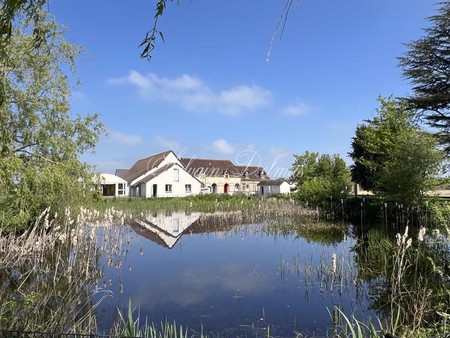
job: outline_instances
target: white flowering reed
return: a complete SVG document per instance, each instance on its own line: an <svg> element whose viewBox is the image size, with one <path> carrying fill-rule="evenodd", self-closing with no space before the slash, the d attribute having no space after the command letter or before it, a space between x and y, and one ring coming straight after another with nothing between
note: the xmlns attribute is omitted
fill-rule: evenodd
<svg viewBox="0 0 450 338"><path fill-rule="evenodd" d="M425 227L421 227L419 230L418 236L418 240L419 242L423 242L424 240L425 235L426 233L426 229Z"/></svg>
<svg viewBox="0 0 450 338"><path fill-rule="evenodd" d="M336 265L337 267L336 259L336 255L334 252L332 255L332 271L334 275L336 272Z"/></svg>

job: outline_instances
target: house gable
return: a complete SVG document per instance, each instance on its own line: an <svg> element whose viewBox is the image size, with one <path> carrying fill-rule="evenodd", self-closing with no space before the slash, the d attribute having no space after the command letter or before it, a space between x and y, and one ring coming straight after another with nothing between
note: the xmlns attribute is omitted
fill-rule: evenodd
<svg viewBox="0 0 450 338"><path fill-rule="evenodd" d="M140 177L131 184L131 191L133 196L147 197L177 197L193 195L200 193L201 183L199 180L186 171L180 163L166 163L148 174Z"/></svg>
<svg viewBox="0 0 450 338"><path fill-rule="evenodd" d="M138 160L122 177L131 185L135 184L162 167L168 164L177 164L182 165L176 155L170 150L165 152L159 153L143 159Z"/></svg>

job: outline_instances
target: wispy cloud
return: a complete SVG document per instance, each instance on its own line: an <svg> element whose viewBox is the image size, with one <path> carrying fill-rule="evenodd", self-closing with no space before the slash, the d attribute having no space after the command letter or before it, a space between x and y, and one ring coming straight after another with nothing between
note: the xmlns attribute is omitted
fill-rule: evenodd
<svg viewBox="0 0 450 338"><path fill-rule="evenodd" d="M215 153L225 155L229 155L234 153L234 148L229 142L224 139L220 139L213 141L210 147Z"/></svg>
<svg viewBox="0 0 450 338"><path fill-rule="evenodd" d="M297 103L299 104L291 105L287 106L281 109L281 113L284 115L291 116L299 116L304 115L310 112L311 110L311 108L307 105L303 103Z"/></svg>
<svg viewBox="0 0 450 338"><path fill-rule="evenodd" d="M145 75L133 70L126 77L109 79L107 83L113 85L129 84L138 88L141 98L147 100L161 100L179 104L183 109L194 112L216 112L228 115L239 115L243 113L261 108L266 107L271 103L272 93L268 90L255 85L239 85L226 89L218 91L213 90L207 85L200 78L186 74L171 79L169 78L161 77L154 73L149 73Z"/></svg>
<svg viewBox="0 0 450 338"><path fill-rule="evenodd" d="M141 144L143 140L141 136L137 135L127 135L122 133L118 131L110 130L109 133L110 140L116 143L128 145L134 145Z"/></svg>
<svg viewBox="0 0 450 338"><path fill-rule="evenodd" d="M155 139L158 144L159 145L167 149L169 149L176 152L180 150L181 148L181 146L179 142L165 138L162 136L156 136L156 138Z"/></svg>

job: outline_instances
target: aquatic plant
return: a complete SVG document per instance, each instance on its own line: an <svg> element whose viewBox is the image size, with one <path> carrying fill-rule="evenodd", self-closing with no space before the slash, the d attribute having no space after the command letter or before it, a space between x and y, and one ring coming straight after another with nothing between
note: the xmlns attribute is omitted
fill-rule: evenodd
<svg viewBox="0 0 450 338"><path fill-rule="evenodd" d="M354 315L348 317L339 307L335 306L332 313L333 314L329 313L333 320L333 326L331 334L333 338L379 338L384 330L380 329L377 330L375 326L372 322L365 323L360 321L356 319ZM381 326L381 322L378 321L379 326Z"/></svg>

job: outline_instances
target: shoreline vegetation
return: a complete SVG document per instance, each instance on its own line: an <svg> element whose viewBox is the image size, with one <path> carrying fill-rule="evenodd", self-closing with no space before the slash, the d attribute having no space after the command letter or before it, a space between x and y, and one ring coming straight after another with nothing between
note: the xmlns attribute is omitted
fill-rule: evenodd
<svg viewBox="0 0 450 338"><path fill-rule="evenodd" d="M266 198L239 196L222 196L208 195L189 198L147 200L141 199L100 199L75 213L67 209L64 215L57 217L47 208L29 229L19 234L10 233L0 230L0 275L3 282L0 297L4 300L0 306L0 325L1 329L44 332L97 334L96 308L103 299L110 296L108 290L99 288L98 283L101 273L98 269L98 260L102 250L120 251L118 244L98 245L95 230L105 224L120 232L121 226L133 219L144 219L147 214L166 213L172 211L203 212L198 224L206 227L228 224L250 224L270 220L266 231L282 234L296 233L314 241L320 239L323 243L333 244L333 233L343 237L348 225L344 222L324 222L333 215L337 218L341 205L332 210L309 209L293 198L277 196ZM375 290L385 290L373 295L380 318L365 323L338 309L329 309L334 324L332 337L379 337L384 333L391 333L397 337L438 335L449 329L449 299L450 289L448 264L450 257L448 234L448 223L440 223L441 227L434 230L424 226L411 228L407 219L397 225L403 230L396 235L392 235L398 228L390 216L391 231L362 230L362 225L356 225L354 231L359 238L356 247L358 276L350 279L357 283L364 283ZM212 335L199 328L195 331L180 327L176 323L144 324L137 311L130 310L131 302L129 309L121 313L113 329L115 334L132 336L137 333L147 337L204 337ZM354 212L368 218L370 206L368 201ZM257 328L251 335L271 337L270 328ZM429 211L447 221L446 209L439 215L430 205ZM384 210L377 206L372 209L377 210L378 221L383 221ZM115 234L109 237L120 242ZM327 271L333 271L332 262ZM371 219L363 219L366 225Z"/></svg>

